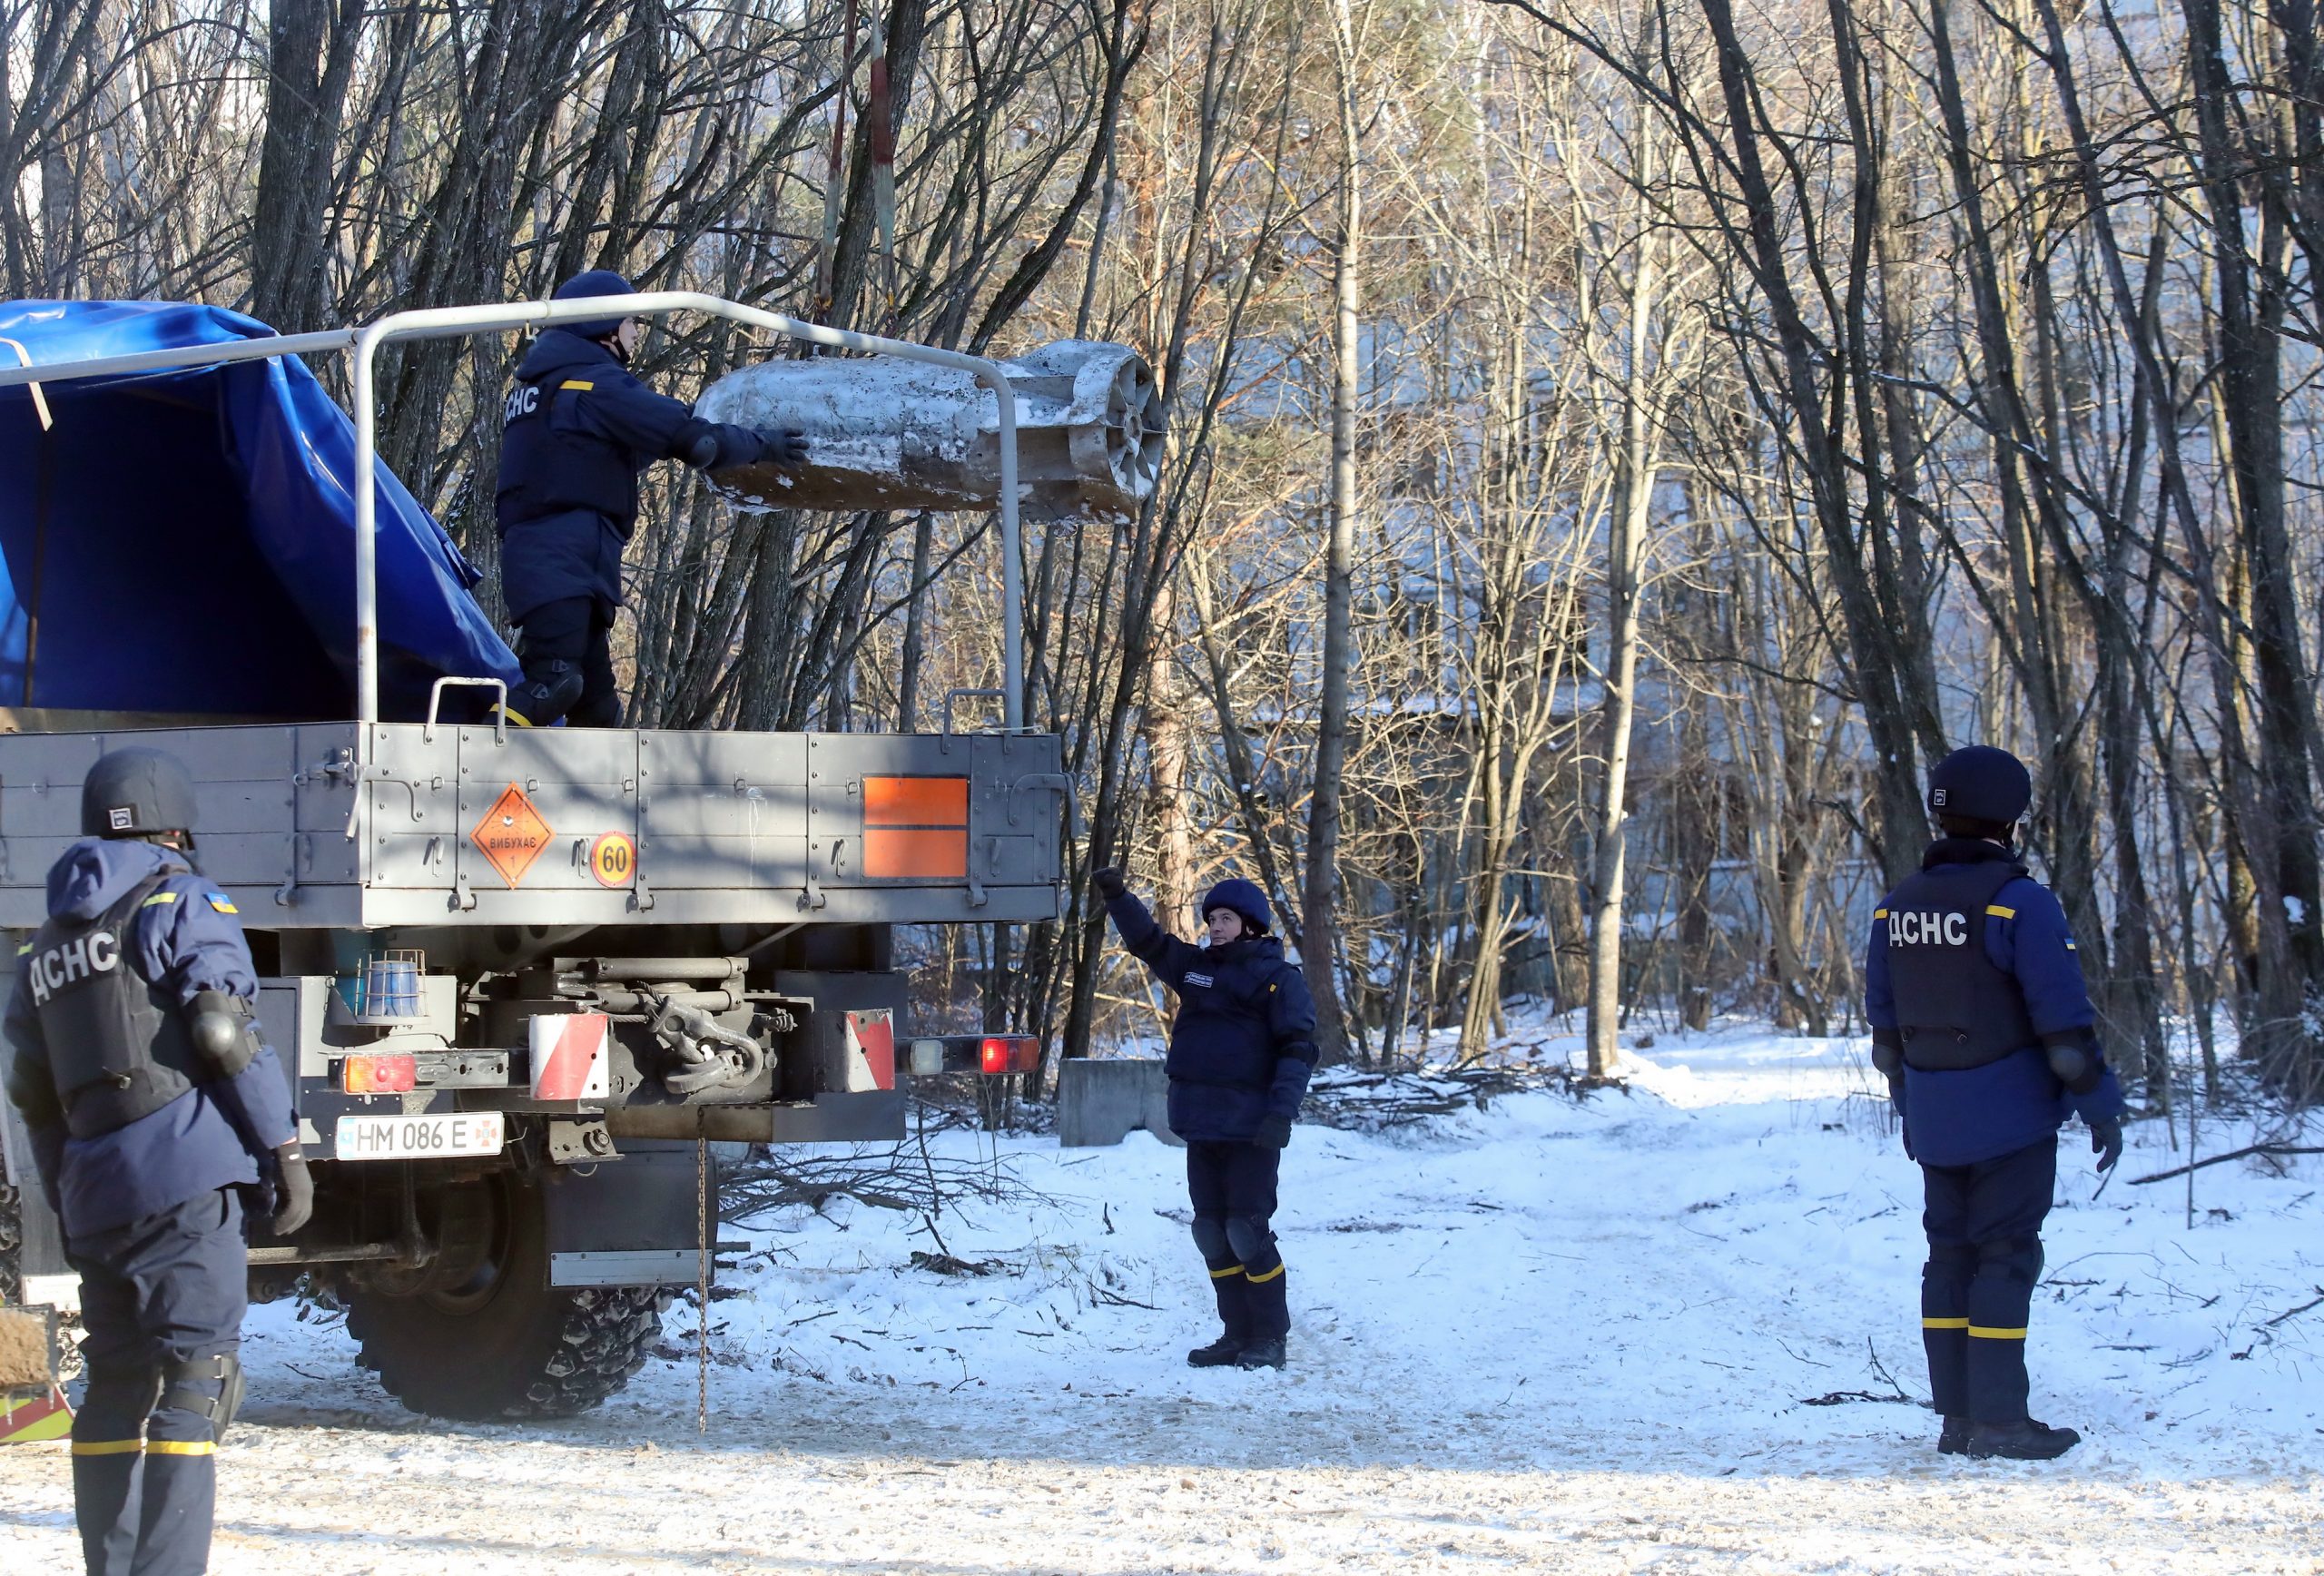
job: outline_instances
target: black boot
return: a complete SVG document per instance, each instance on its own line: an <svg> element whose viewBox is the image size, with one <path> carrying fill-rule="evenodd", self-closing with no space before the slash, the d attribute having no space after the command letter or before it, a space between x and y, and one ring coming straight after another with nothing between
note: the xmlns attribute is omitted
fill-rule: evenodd
<svg viewBox="0 0 2324 1576"><path fill-rule="evenodd" d="M1948 1415L1943 1418L1937 1449L1940 1454L1966 1454L1972 1425L1965 1416Z"/></svg>
<svg viewBox="0 0 2324 1576"><path fill-rule="evenodd" d="M2080 1434L2072 1429L2054 1427L2028 1419L2004 1423L1974 1423L1970 1428L1965 1453L1974 1460L1997 1458L2030 1461L2046 1461L2060 1457L2080 1442Z"/></svg>
<svg viewBox="0 0 2324 1576"><path fill-rule="evenodd" d="M1231 1365L1237 1361L1249 1335L1249 1300L1244 1266L1236 1264L1223 1267L1214 1267L1209 1270L1222 1326L1222 1335L1208 1345L1188 1351L1187 1364L1198 1368Z"/></svg>
<svg viewBox="0 0 2324 1576"><path fill-rule="evenodd" d="M561 718L581 699L586 683L579 667L560 658L537 659L527 665L526 680L509 692L503 709L508 722L517 726L546 727Z"/></svg>
<svg viewBox="0 0 2324 1576"><path fill-rule="evenodd" d="M1189 1350L1186 1357L1189 1367L1203 1368L1233 1365L1239 1360L1246 1343L1241 1335L1228 1332L1205 1345Z"/></svg>
<svg viewBox="0 0 2324 1576"><path fill-rule="evenodd" d="M1287 1307L1287 1278L1284 1264L1278 1256L1271 1268L1247 1276L1246 1292L1250 1308L1250 1337L1238 1361L1241 1367L1248 1369L1265 1366L1280 1369L1285 1365L1289 1318Z"/></svg>

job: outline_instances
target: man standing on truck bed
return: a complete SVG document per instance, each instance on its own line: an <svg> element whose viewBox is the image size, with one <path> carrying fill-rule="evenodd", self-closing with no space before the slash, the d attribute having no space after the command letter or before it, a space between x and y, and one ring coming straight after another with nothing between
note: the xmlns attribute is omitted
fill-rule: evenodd
<svg viewBox="0 0 2324 1576"><path fill-rule="evenodd" d="M1125 946L1180 998L1167 1062L1169 1126L1186 1143L1194 1237L1207 1267L1223 1327L1219 1338L1187 1354L1190 1366L1285 1367L1289 1322L1285 1265L1269 1223L1276 1208L1278 1167L1316 1058L1314 1002L1302 975L1269 932L1269 908L1258 886L1237 877L1215 884L1201 902L1209 944L1199 949L1164 931L1140 901L1128 892L1121 871L1109 865L1093 876Z"/></svg>
<svg viewBox="0 0 2324 1576"><path fill-rule="evenodd" d="M313 1197L283 1070L251 1023L256 972L231 900L192 869L195 790L183 765L161 751L126 748L101 757L82 785L82 839L68 848L47 875L48 921L19 952L20 977L5 1017L8 1095L25 1117L42 1186L64 1230L67 1258L80 1276L88 1385L71 1433L76 1517L90 1576L196 1576L207 1567L215 1498L215 1453L243 1393L238 1352L247 1276L241 1188L256 1185L273 1196L271 1229L285 1236L306 1223Z"/></svg>
<svg viewBox="0 0 2324 1576"><path fill-rule="evenodd" d="M684 403L652 391L625 369L640 337L636 319L608 318L563 323L542 331L524 356L507 401L497 500L504 595L509 615L521 632L524 681L507 699L508 719L521 725L546 726L562 717L584 726L617 726L621 706L608 643L615 612L621 604L620 564L638 515L637 478L646 466L666 458L704 470L760 462L795 468L804 457L804 438L799 431L763 431L699 420ZM555 300L629 295L633 287L618 273L597 269L576 275L555 291Z"/></svg>

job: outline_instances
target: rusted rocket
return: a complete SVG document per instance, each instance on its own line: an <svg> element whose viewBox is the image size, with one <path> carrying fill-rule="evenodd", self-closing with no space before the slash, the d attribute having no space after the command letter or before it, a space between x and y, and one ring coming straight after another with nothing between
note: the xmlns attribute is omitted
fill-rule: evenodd
<svg viewBox="0 0 2324 1576"><path fill-rule="evenodd" d="M697 401L694 412L704 419L764 428L791 428L806 433L809 461L795 473L755 464L715 471L711 478L721 491L743 506L829 510L990 509L1000 502L997 396L968 373L881 358L818 358L766 361L722 377ZM1164 439L1164 416L1151 371L1136 351L1112 343L1068 340L1050 344L1002 364L1017 397L1019 508L1027 517L1118 518L1134 516L1157 486Z"/></svg>

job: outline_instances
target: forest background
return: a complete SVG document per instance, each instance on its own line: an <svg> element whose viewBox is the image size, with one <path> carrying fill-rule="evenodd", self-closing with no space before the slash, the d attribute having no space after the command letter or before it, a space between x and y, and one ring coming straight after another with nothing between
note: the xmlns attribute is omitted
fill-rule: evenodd
<svg viewBox="0 0 2324 1576"><path fill-rule="evenodd" d="M1618 1030L1740 1011L1819 1034L1850 1027L1872 898L1917 864L1926 765L1965 742L2014 747L2035 771L2029 855L2065 901L2114 1059L2150 1108L2250 1074L2305 1099L2324 1075L2324 931L2319 931L2319 259L2324 256L2324 86L2313 0L0 0L0 262L10 296L201 300L303 332L416 306L538 297L583 267L984 353L1071 336L1127 341L1152 360L1172 427L1161 488L1140 516L1028 532L1026 718L1060 734L1088 814L1066 921L921 938L937 1007L1041 1031L1064 1054L1153 1029L1163 1004L1107 941L1088 872L1120 861L1185 934L1200 890L1230 871L1262 882L1317 988L1328 1053L1385 1062L1440 1029L1479 1056L1522 998L1581 1013L1596 1071L1613 1066ZM740 513L662 467L631 558L619 646L635 726L929 729L950 690L998 683L998 535L971 515ZM408 348L384 374L382 453L480 566L496 613L492 483L511 340ZM671 321L647 338L637 369L683 398L762 350L724 325Z"/></svg>

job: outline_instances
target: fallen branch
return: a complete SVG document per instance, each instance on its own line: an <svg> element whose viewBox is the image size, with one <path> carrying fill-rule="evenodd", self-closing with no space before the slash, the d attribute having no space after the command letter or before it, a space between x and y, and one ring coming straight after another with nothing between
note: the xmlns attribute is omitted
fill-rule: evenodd
<svg viewBox="0 0 2324 1576"><path fill-rule="evenodd" d="M1533 1090L1554 1090L1579 1098L1588 1084L1566 1069L1469 1065L1417 1071L1369 1072L1333 1069L1316 1077L1301 1112L1304 1122L1344 1130L1383 1132L1472 1110L1485 1111L1495 1098Z"/></svg>
<svg viewBox="0 0 2324 1576"><path fill-rule="evenodd" d="M945 1252L931 1254L922 1250L913 1250L910 1256L910 1262L913 1267L949 1276L988 1276L1006 1267L1003 1261L998 1259L965 1260Z"/></svg>
<svg viewBox="0 0 2324 1576"><path fill-rule="evenodd" d="M2133 1179L2130 1185L2140 1186L2182 1176L2204 1167L2257 1155L2281 1156L2309 1154L2324 1154L2324 1146L2303 1146L2263 1143L2208 1157L2186 1165Z"/></svg>
<svg viewBox="0 0 2324 1576"><path fill-rule="evenodd" d="M2275 1326L2297 1315L2319 1306L2324 1306L2324 1287L2316 1287L2319 1295L2310 1302L2290 1309L2264 1322L2260 1327L2264 1328Z"/></svg>
<svg viewBox="0 0 2324 1576"><path fill-rule="evenodd" d="M1021 1182L1006 1158L969 1160L929 1154L924 1148L900 1146L891 1148L866 1147L844 1155L805 1155L789 1148L759 1150L747 1159L722 1170L719 1186L719 1215L723 1223L745 1225L776 1208L802 1206L820 1212L833 1199L844 1197L871 1207L921 1214L931 1222L948 1203L971 1196L991 1202L1039 1201L1042 1197Z"/></svg>

